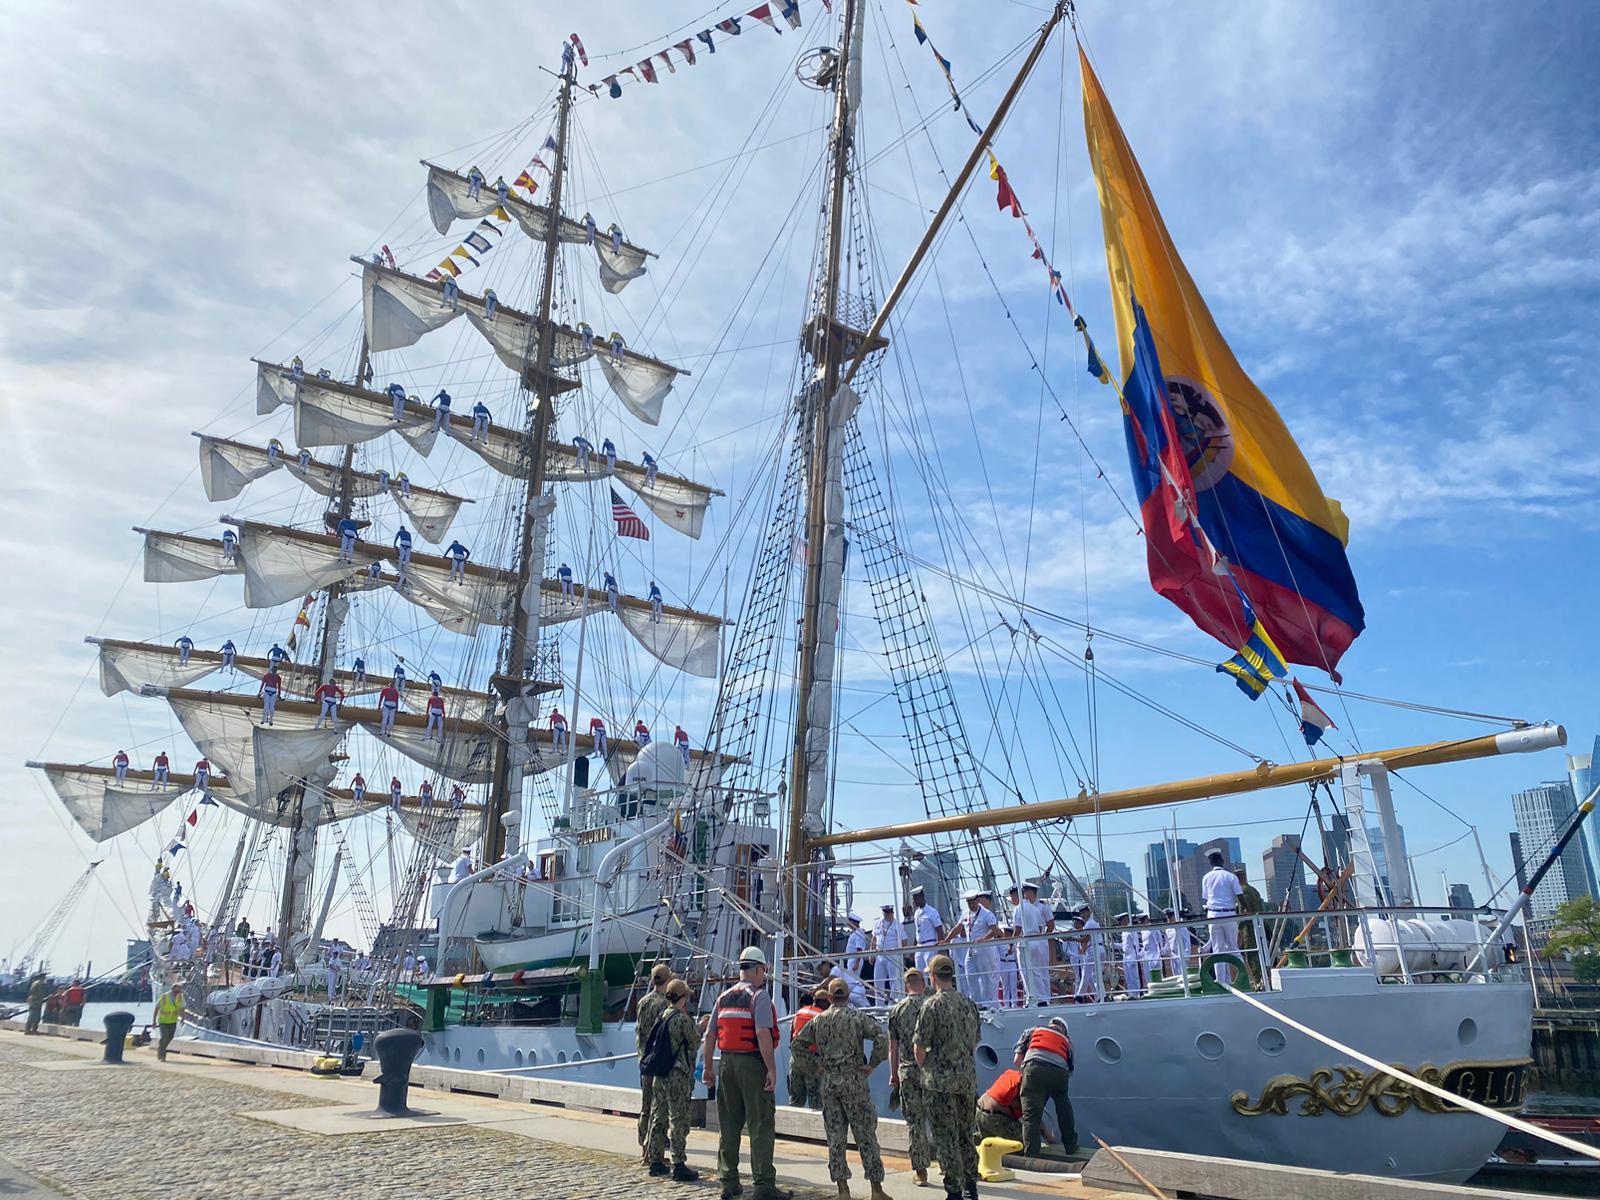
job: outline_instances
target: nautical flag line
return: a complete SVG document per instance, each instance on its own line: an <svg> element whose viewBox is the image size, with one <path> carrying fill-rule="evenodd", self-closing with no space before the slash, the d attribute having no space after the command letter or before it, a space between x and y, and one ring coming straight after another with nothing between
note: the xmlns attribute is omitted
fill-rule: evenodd
<svg viewBox="0 0 1600 1200"><path fill-rule="evenodd" d="M661 67L668 74L676 75L679 65L694 67L697 61L696 41L703 45L705 54L714 54L718 47L713 31L725 39L739 36L745 31L741 22L754 21L781 35L785 29L796 30L802 27L801 0L769 0L739 15L719 19L691 36L674 41L588 86L590 92L596 96L603 90L612 98L621 98L625 81L659 84L662 80ZM831 0L819 0L825 12L832 13ZM582 49L575 33L571 39L582 59ZM616 58L619 54L596 54L595 59Z"/></svg>

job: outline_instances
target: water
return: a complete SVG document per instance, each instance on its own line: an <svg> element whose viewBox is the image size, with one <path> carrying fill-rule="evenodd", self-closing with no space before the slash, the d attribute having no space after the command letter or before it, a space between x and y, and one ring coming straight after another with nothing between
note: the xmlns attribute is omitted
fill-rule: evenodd
<svg viewBox="0 0 1600 1200"><path fill-rule="evenodd" d="M103 1019L107 1014L117 1011L133 1012L135 1019L134 1029L137 1030L153 1021L153 1002L90 1002L85 1004L80 1027L101 1031L104 1029Z"/></svg>

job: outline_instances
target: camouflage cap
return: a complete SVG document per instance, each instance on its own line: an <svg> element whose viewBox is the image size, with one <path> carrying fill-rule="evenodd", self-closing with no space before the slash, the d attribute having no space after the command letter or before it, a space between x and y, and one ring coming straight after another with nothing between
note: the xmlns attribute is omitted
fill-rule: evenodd
<svg viewBox="0 0 1600 1200"><path fill-rule="evenodd" d="M834 978L828 985L828 993L831 999L836 1000L847 999L849 992L848 984L842 978Z"/></svg>
<svg viewBox="0 0 1600 1200"><path fill-rule="evenodd" d="M955 974L955 967L952 958L946 954L938 954L930 960L928 970L930 975L948 978L953 978Z"/></svg>
<svg viewBox="0 0 1600 1200"><path fill-rule="evenodd" d="M913 967L905 970L903 977L903 981L907 983L924 980L923 972L917 968Z"/></svg>

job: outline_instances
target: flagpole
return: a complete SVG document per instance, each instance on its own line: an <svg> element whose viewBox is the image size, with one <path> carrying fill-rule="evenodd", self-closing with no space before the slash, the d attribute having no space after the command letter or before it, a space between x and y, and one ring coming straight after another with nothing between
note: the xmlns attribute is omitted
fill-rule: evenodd
<svg viewBox="0 0 1600 1200"><path fill-rule="evenodd" d="M950 212L967 184L977 164L988 150L992 139L1005 119L1022 86L1036 65L1054 31L1069 10L1071 0L1057 0L1050 17L1043 25L1031 50L959 172L910 259L881 306L871 326L859 342L857 352L839 383L839 387L849 386L880 335L893 309L904 293Z"/></svg>

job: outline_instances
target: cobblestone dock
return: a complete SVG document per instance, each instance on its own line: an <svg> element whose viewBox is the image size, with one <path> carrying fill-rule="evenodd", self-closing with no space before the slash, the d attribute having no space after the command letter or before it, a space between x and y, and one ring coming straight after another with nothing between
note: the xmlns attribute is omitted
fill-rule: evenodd
<svg viewBox="0 0 1600 1200"><path fill-rule="evenodd" d="M165 1065L147 1049L128 1052L128 1066L103 1066L99 1043L25 1036L8 1027L0 1035L0 1194L46 1200L53 1196L94 1200L315 1197L336 1200L415 1200L436 1195L547 1200L631 1200L642 1195L661 1200L702 1200L716 1196L714 1132L691 1132L688 1161L703 1174L699 1183L682 1184L648 1176L638 1162L633 1117L414 1088L410 1105L432 1114L419 1120L371 1120L377 1090L370 1081L321 1080L302 1070L183 1053L181 1040ZM823 1146L780 1138L776 1153L781 1185L794 1190L796 1200L833 1200ZM991 1200L1040 1196L1109 1198L1110 1192L1041 1178L984 1188ZM887 1154L889 1193L898 1200L939 1194L914 1187L906 1162ZM862 1197L867 1190L857 1164L853 1185Z"/></svg>

